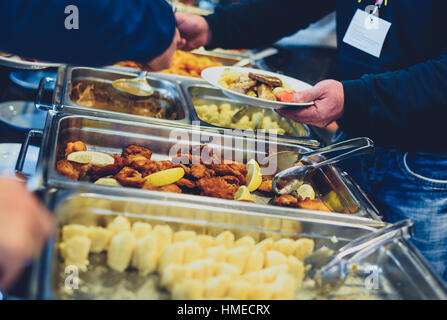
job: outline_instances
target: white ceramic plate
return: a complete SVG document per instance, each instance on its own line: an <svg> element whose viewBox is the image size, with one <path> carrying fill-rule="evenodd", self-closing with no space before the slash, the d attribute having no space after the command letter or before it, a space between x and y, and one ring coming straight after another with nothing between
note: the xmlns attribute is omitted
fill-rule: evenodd
<svg viewBox="0 0 447 320"><path fill-rule="evenodd" d="M10 144L6 143L4 144L0 144L0 173L10 173L14 172L18 157L21 148L21 144ZM39 154L39 148L34 146L30 146L28 150L24 165L23 172L31 175L35 173L37 163Z"/></svg>
<svg viewBox="0 0 447 320"><path fill-rule="evenodd" d="M247 74L251 72L253 73L276 77L280 79L283 82L289 85L294 91L298 92L306 90L312 87L312 86L302 81L290 77L275 73L257 69L241 67L211 67L202 71L202 78L212 85L222 90L228 96L241 102L267 108L279 109L287 107L308 107L313 105L313 102L305 103L291 103L274 101L253 97L230 90L225 88L219 84L219 80L220 80L225 69L229 69L236 72Z"/></svg>

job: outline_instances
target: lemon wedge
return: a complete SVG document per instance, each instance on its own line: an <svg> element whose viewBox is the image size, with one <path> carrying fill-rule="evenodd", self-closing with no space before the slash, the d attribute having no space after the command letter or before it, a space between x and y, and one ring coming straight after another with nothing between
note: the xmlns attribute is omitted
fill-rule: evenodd
<svg viewBox="0 0 447 320"><path fill-rule="evenodd" d="M113 157L107 154L99 152L91 151L78 151L80 152L75 152L68 155L67 160L78 163L83 164L91 163L93 166L102 167L109 165L114 164L115 161Z"/></svg>
<svg viewBox="0 0 447 320"><path fill-rule="evenodd" d="M314 200L315 198L315 192L311 185L307 184L302 184L297 190L298 195L304 200L307 199Z"/></svg>
<svg viewBox="0 0 447 320"><path fill-rule="evenodd" d="M110 178L99 178L94 184L110 186L120 187L121 185L116 179Z"/></svg>
<svg viewBox="0 0 447 320"><path fill-rule="evenodd" d="M252 200L251 195L249 189L245 186L241 186L237 191L235 194L234 199L235 200L240 201L247 200L245 201L250 201Z"/></svg>
<svg viewBox="0 0 447 320"><path fill-rule="evenodd" d="M345 206L342 203L340 199L335 191L330 191L327 195L323 196L323 198L322 199L329 208L336 212L342 212L345 210Z"/></svg>
<svg viewBox="0 0 447 320"><path fill-rule="evenodd" d="M248 172L246 177L247 181L247 187L250 192L257 190L262 183L262 176L260 167L258 163L253 159L251 159L247 164L247 170Z"/></svg>
<svg viewBox="0 0 447 320"><path fill-rule="evenodd" d="M163 186L172 184L182 179L185 173L183 168L171 168L173 169L169 169L152 174L144 178L146 181L146 183L150 183L156 187L161 187Z"/></svg>

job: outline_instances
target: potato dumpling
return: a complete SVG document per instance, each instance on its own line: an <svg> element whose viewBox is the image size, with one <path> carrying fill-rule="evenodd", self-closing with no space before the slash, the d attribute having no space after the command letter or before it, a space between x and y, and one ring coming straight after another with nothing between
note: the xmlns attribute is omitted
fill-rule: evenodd
<svg viewBox="0 0 447 320"><path fill-rule="evenodd" d="M225 262L226 260L226 247L223 245L218 245L220 246L211 247L207 249L204 256L208 258L212 258L213 259L217 262Z"/></svg>
<svg viewBox="0 0 447 320"><path fill-rule="evenodd" d="M273 248L273 244L274 242L272 238L268 238L258 243L255 247L263 251L264 253L272 249Z"/></svg>
<svg viewBox="0 0 447 320"><path fill-rule="evenodd" d="M264 281L264 275L262 271L259 271L255 272L251 272L243 275L242 278L244 280L248 282L249 284L254 285L265 282Z"/></svg>
<svg viewBox="0 0 447 320"><path fill-rule="evenodd" d="M272 299L289 300L293 299L296 288L296 282L295 278L288 274L280 274L277 278L274 283L271 284Z"/></svg>
<svg viewBox="0 0 447 320"><path fill-rule="evenodd" d="M231 281L227 295L229 297L230 297L235 300L247 300L250 290L250 285L245 281L241 280Z"/></svg>
<svg viewBox="0 0 447 320"><path fill-rule="evenodd" d="M140 275L146 275L151 273L155 271L157 266L158 260L158 251L157 238L153 235L147 235L137 241L137 245L133 257L132 262L132 266L139 270Z"/></svg>
<svg viewBox="0 0 447 320"><path fill-rule="evenodd" d="M165 270L162 277L161 281L161 285L166 288L171 289L177 284L183 282L184 280L191 279L192 277L191 273L191 269L184 265L174 264L170 264Z"/></svg>
<svg viewBox="0 0 447 320"><path fill-rule="evenodd" d="M107 259L107 263L109 267L117 271L122 272L126 270L129 266L135 249L137 244L137 242L132 232L127 232L120 233L114 236L111 241L109 247Z"/></svg>
<svg viewBox="0 0 447 320"><path fill-rule="evenodd" d="M285 265L278 265L267 268L261 271L263 275L263 281L267 283L269 283L275 281L280 274L286 274L288 271L288 266L284 264Z"/></svg>
<svg viewBox="0 0 447 320"><path fill-rule="evenodd" d="M311 239L304 238L296 240L296 247L293 255L298 259L302 261L312 253L314 249L314 241Z"/></svg>
<svg viewBox="0 0 447 320"><path fill-rule="evenodd" d="M237 267L240 271L241 272L243 272L250 254L250 248L246 246L242 246L240 247L236 247L231 249L226 252L226 262Z"/></svg>
<svg viewBox="0 0 447 320"><path fill-rule="evenodd" d="M195 240L194 241L198 243L202 248L204 252L210 247L214 246L215 244L215 240L213 237L206 235L199 235L193 239Z"/></svg>
<svg viewBox="0 0 447 320"><path fill-rule="evenodd" d="M221 275L223 276L212 277L208 279L205 283L204 292L204 298L209 299L220 299L226 296L229 288L230 282L231 281L229 277L225 275Z"/></svg>
<svg viewBox="0 0 447 320"><path fill-rule="evenodd" d="M187 264L191 262L202 258L204 254L202 248L199 244L192 240L187 240L189 241L183 242L184 248L183 264Z"/></svg>
<svg viewBox="0 0 447 320"><path fill-rule="evenodd" d="M182 264L183 262L185 247L184 243L175 243L167 245L160 258L158 269L159 273L163 274L164 270L168 265L173 264Z"/></svg>
<svg viewBox="0 0 447 320"><path fill-rule="evenodd" d="M184 281L179 284L175 285L172 291L172 298L175 300L199 300L203 299L204 293L204 284L198 280L189 279Z"/></svg>
<svg viewBox="0 0 447 320"><path fill-rule="evenodd" d="M112 236L112 232L106 229L99 227L89 227L88 230L88 236L91 241L90 252L97 253L107 250L110 240Z"/></svg>
<svg viewBox="0 0 447 320"><path fill-rule="evenodd" d="M219 263L215 265L215 269L214 274L215 276L226 275L232 279L232 280L236 280L240 275L241 274L239 268L233 265L226 263Z"/></svg>
<svg viewBox="0 0 447 320"><path fill-rule="evenodd" d="M251 300L271 300L272 296L271 285L269 284L260 283L251 287L249 292L248 295L248 299Z"/></svg>
<svg viewBox="0 0 447 320"><path fill-rule="evenodd" d="M158 225L153 228L153 234L157 237L158 251L159 256L160 256L168 244L169 245L172 241L172 230L169 226L165 225Z"/></svg>
<svg viewBox="0 0 447 320"><path fill-rule="evenodd" d="M254 247L256 243L254 239L250 236L246 236L239 239L234 243L234 247L246 246L250 248L252 248Z"/></svg>
<svg viewBox="0 0 447 320"><path fill-rule="evenodd" d="M259 271L263 269L264 261L264 253L261 249L257 248L253 249L255 250L252 250L248 257L247 262L244 269L244 273L247 273Z"/></svg>
<svg viewBox="0 0 447 320"><path fill-rule="evenodd" d="M232 248L232 247L234 243L234 238L235 238L233 233L229 231L224 231L217 236L215 241L217 245L223 245L228 249Z"/></svg>
<svg viewBox="0 0 447 320"><path fill-rule="evenodd" d="M193 240L196 236L196 232L192 231L178 231L180 232L175 232L173 235L173 239L172 241L173 243L178 242L184 242L189 240Z"/></svg>
<svg viewBox="0 0 447 320"><path fill-rule="evenodd" d="M215 274L215 271L216 263L214 259L207 258L209 259L203 259L197 260L187 265L187 266L190 270L191 278L199 280L205 281L210 278Z"/></svg>
<svg viewBox="0 0 447 320"><path fill-rule="evenodd" d="M271 250L267 252L265 256L265 266L266 268L271 267L276 265L280 265L287 264L287 257L283 254L280 252L272 250Z"/></svg>
<svg viewBox="0 0 447 320"><path fill-rule="evenodd" d="M88 256L90 250L91 240L87 237L80 236L76 236L70 238L64 242L60 244L59 249L60 247L61 255L65 261L65 266L75 266L81 271L85 272L89 263Z"/></svg>
<svg viewBox="0 0 447 320"><path fill-rule="evenodd" d="M139 240L151 234L152 230L152 226L148 223L142 222L135 222L132 227L132 232L133 232L136 239Z"/></svg>
<svg viewBox="0 0 447 320"><path fill-rule="evenodd" d="M107 227L108 230L112 232L112 236L113 236L120 233L126 232L130 232L131 230L131 225L129 221L126 217L121 216L117 216Z"/></svg>
<svg viewBox="0 0 447 320"><path fill-rule="evenodd" d="M88 237L88 228L85 226L77 224L69 224L71 225L67 225L62 228L62 241L65 241L71 238L76 237Z"/></svg>
<svg viewBox="0 0 447 320"><path fill-rule="evenodd" d="M297 259L297 258L293 256L289 256L288 259L287 263L288 267L288 273L293 276L296 280L298 288L299 287L301 287L302 282L304 278L304 273L305 271L303 262Z"/></svg>
<svg viewBox="0 0 447 320"><path fill-rule="evenodd" d="M294 240L290 239L280 239L273 244L273 250L280 252L286 256L292 255L295 251L296 247L296 243Z"/></svg>

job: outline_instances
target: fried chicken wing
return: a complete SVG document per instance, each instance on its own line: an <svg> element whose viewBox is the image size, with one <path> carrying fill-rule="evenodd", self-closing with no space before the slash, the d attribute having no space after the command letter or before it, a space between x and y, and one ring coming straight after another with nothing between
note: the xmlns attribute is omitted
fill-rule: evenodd
<svg viewBox="0 0 447 320"><path fill-rule="evenodd" d="M65 158L67 158L69 154L76 152L83 151L87 151L87 148L85 144L81 141L78 141L74 142L68 142L65 151Z"/></svg>
<svg viewBox="0 0 447 320"><path fill-rule="evenodd" d="M140 155L150 160L152 155L152 151L144 147L136 145L130 145L124 149L122 155L123 157L127 157L130 155Z"/></svg>
<svg viewBox="0 0 447 320"><path fill-rule="evenodd" d="M279 206L288 207L296 207L298 203L298 199L295 197L291 195L285 194L287 195L282 195L274 199L274 204Z"/></svg>
<svg viewBox="0 0 447 320"><path fill-rule="evenodd" d="M212 164L208 167L215 171L216 174L220 176L227 176L229 175L237 177L239 179L240 185L245 185L246 183L246 177L247 171L245 167L240 165L236 163L226 164Z"/></svg>
<svg viewBox="0 0 447 320"><path fill-rule="evenodd" d="M58 172L66 177L76 181L84 177L91 168L93 166L90 164L80 164L66 160L61 160L57 162L56 167L57 172Z"/></svg>
<svg viewBox="0 0 447 320"><path fill-rule="evenodd" d="M213 177L211 178L206 178L202 179L197 182L197 186L201 189L202 195L219 198L226 199L234 199L234 195L239 187L234 184L228 183L224 178L220 177Z"/></svg>
<svg viewBox="0 0 447 320"><path fill-rule="evenodd" d="M188 189L192 189L196 188L196 184L195 182L185 178L183 178L176 182L176 183L179 187L183 187Z"/></svg>
<svg viewBox="0 0 447 320"><path fill-rule="evenodd" d="M301 209L313 210L318 211L331 212L331 211L324 203L320 201L315 199L313 200L309 199L303 200L300 198L297 204L297 207Z"/></svg>
<svg viewBox="0 0 447 320"><path fill-rule="evenodd" d="M124 167L122 170L113 177L122 185L125 186L138 188L142 188L145 183L145 181L143 178L142 174L134 169L129 167Z"/></svg>
<svg viewBox="0 0 447 320"><path fill-rule="evenodd" d="M174 184L168 185L161 187L156 187L153 185L149 183L147 183L141 188L145 190L164 192L178 193L182 193L182 191L178 186Z"/></svg>
<svg viewBox="0 0 447 320"><path fill-rule="evenodd" d="M273 180L266 180L264 181L263 181L257 190L262 192L266 192L269 193L273 192L272 186Z"/></svg>
<svg viewBox="0 0 447 320"><path fill-rule="evenodd" d="M92 167L89 172L89 174L94 181L107 176L111 176L117 174L123 167L127 165L127 160L119 155L115 154L111 156L115 159L115 160L114 164L105 166L103 167Z"/></svg>
<svg viewBox="0 0 447 320"><path fill-rule="evenodd" d="M210 169L208 169L205 165L201 164L192 164L191 167L191 173L192 177L197 178L195 179L209 178L213 176L214 175L214 171Z"/></svg>

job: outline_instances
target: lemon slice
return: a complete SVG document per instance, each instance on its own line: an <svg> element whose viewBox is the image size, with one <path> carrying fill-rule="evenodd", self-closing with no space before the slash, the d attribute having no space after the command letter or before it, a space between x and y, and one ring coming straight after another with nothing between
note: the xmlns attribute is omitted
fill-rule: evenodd
<svg viewBox="0 0 447 320"><path fill-rule="evenodd" d="M245 201L250 201L252 200L251 195L249 189L245 186L241 186L237 191L235 194L234 199L235 200L240 201L247 200Z"/></svg>
<svg viewBox="0 0 447 320"><path fill-rule="evenodd" d="M99 152L89 151L78 151L80 152L75 152L68 155L67 160L78 163L84 164L91 163L93 166L102 167L109 165L114 164L115 161L113 157L107 154Z"/></svg>
<svg viewBox="0 0 447 320"><path fill-rule="evenodd" d="M302 184L297 190L298 195L304 200L307 199L315 200L315 192L311 185L307 184Z"/></svg>
<svg viewBox="0 0 447 320"><path fill-rule="evenodd" d="M162 171L150 175L144 178L146 181L146 183L149 183L155 186L155 187L159 187L172 184L182 179L185 173L183 168L174 168Z"/></svg>
<svg viewBox="0 0 447 320"><path fill-rule="evenodd" d="M246 177L247 181L247 187L250 192L257 190L262 183L262 176L260 167L258 163L253 159L251 159L247 164L247 170L248 172Z"/></svg>
<svg viewBox="0 0 447 320"><path fill-rule="evenodd" d="M119 187L122 185L115 179L111 178L99 178L94 184L110 186L114 186Z"/></svg>

